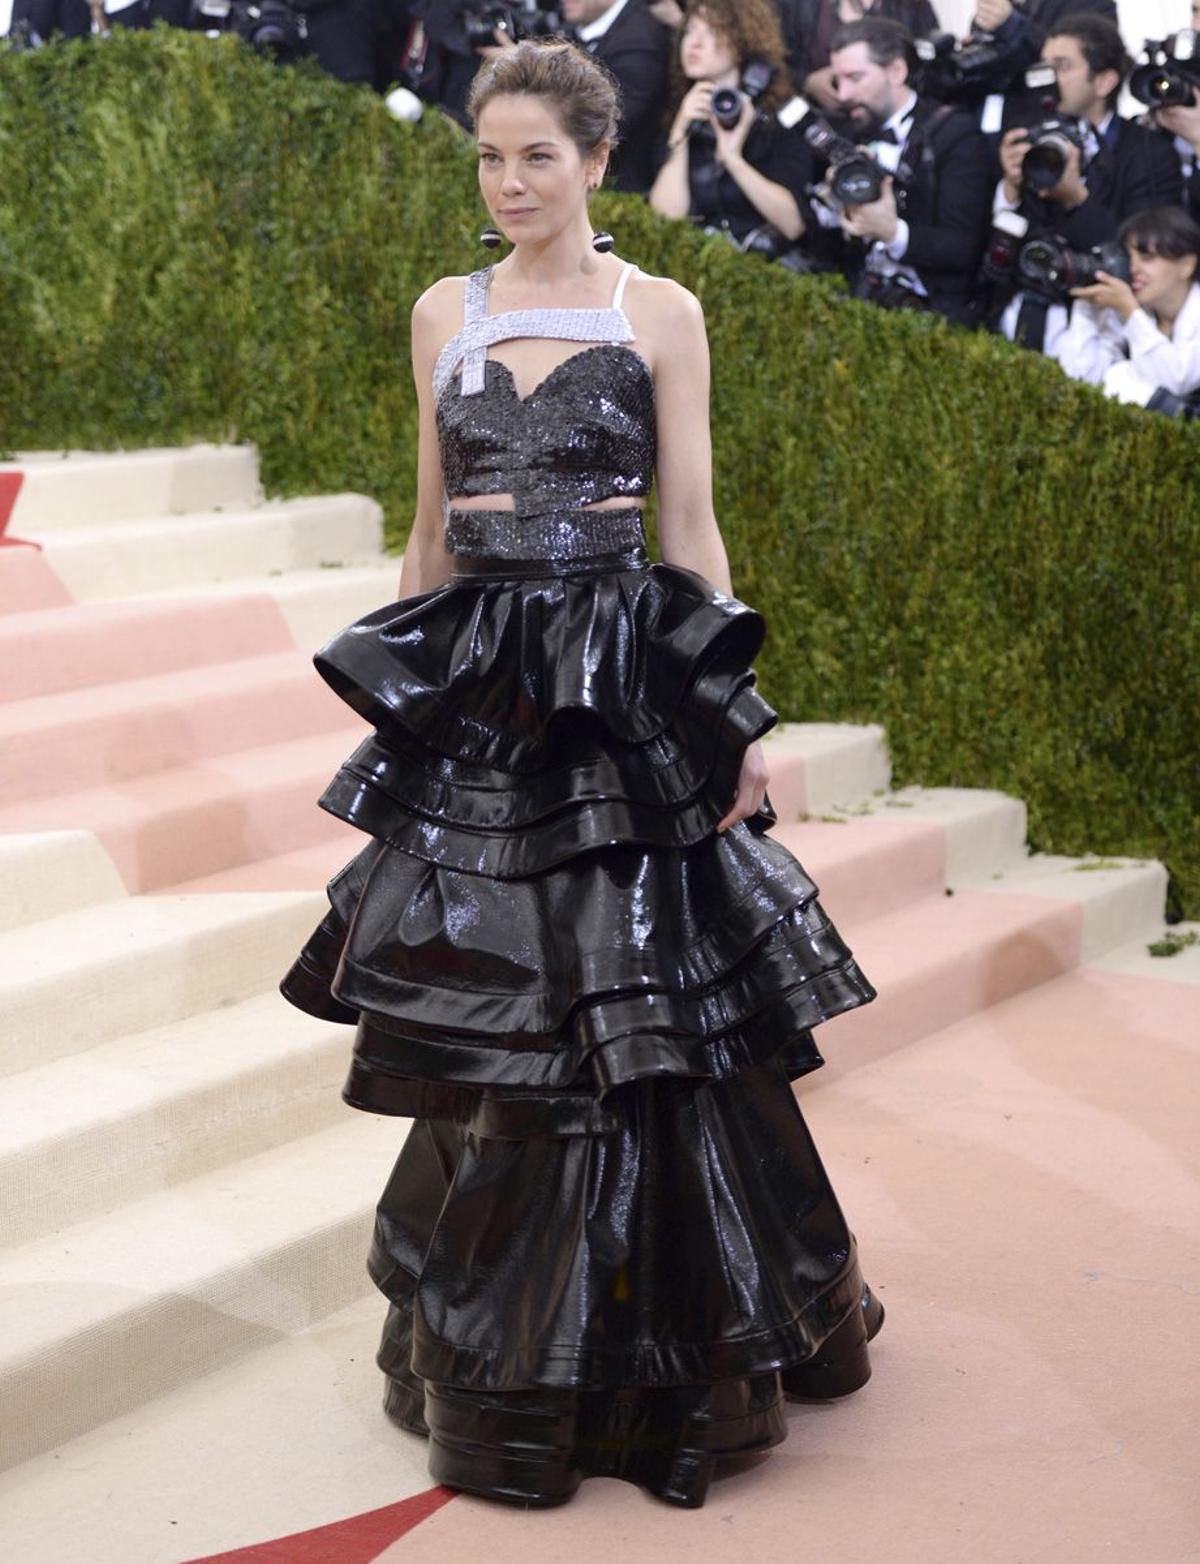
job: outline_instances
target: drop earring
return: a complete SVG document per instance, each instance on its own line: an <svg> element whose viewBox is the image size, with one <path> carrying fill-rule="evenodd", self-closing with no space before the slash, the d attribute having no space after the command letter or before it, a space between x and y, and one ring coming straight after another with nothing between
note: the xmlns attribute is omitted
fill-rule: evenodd
<svg viewBox="0 0 1200 1564"><path fill-rule="evenodd" d="M614 247L615 241L612 234L605 231L594 233L591 243L594 250L600 253L609 253Z"/></svg>
<svg viewBox="0 0 1200 1564"><path fill-rule="evenodd" d="M503 236L499 230L490 224L479 234L479 243L490 249L498 248L503 243Z"/></svg>

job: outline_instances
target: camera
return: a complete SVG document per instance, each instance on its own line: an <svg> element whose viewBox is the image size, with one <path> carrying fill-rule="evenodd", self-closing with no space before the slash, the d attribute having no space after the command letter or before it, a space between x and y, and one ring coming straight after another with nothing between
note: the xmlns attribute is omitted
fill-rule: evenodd
<svg viewBox="0 0 1200 1564"><path fill-rule="evenodd" d="M814 116L804 128L802 134L809 147L825 159L829 166L825 185L832 200L841 207L867 204L880 198L887 173L862 147L841 135L825 120Z"/></svg>
<svg viewBox="0 0 1200 1564"><path fill-rule="evenodd" d="M1062 241L1051 235L1029 240L1021 246L1016 265L1021 285L1056 302L1065 302L1072 289L1089 286L1096 282L1101 270L1128 283L1131 274L1128 256L1123 246L1116 241L1109 241L1085 251L1072 250Z"/></svg>
<svg viewBox="0 0 1200 1564"><path fill-rule="evenodd" d="M1193 29L1184 29L1161 40L1147 40L1145 46L1146 60L1131 73L1128 85L1133 97L1153 108L1177 106L1190 106L1200 85L1200 38Z"/></svg>
<svg viewBox="0 0 1200 1564"><path fill-rule="evenodd" d="M928 312L932 307L927 298L918 291L910 279L899 273L886 273L875 271L867 267L852 290L852 296L886 309L900 309L919 312Z"/></svg>
<svg viewBox="0 0 1200 1564"><path fill-rule="evenodd" d="M517 4L492 4L464 11L462 21L468 44L473 51L495 45L495 32L502 31L516 42L525 38L546 37L570 33L559 12L539 7L533 0L518 0Z"/></svg>
<svg viewBox="0 0 1200 1564"><path fill-rule="evenodd" d="M730 129L738 123L746 101L756 104L769 87L774 73L773 67L765 60L755 58L748 61L742 72L740 87L724 87L715 89L711 98L711 111L713 116L723 128Z"/></svg>
<svg viewBox="0 0 1200 1564"><path fill-rule="evenodd" d="M1023 160L1021 183L1024 192L1040 197L1059 184L1066 170L1071 147L1078 149L1080 170L1084 169L1090 160L1092 143L1085 122L1069 116L1053 116L1029 128L1028 135L1030 145Z"/></svg>
<svg viewBox="0 0 1200 1564"><path fill-rule="evenodd" d="M1015 277L1022 248L1030 226L1027 218L1015 211L1001 210L995 214L992 228L985 245L981 266L982 275L991 282L1011 282Z"/></svg>
<svg viewBox="0 0 1200 1564"><path fill-rule="evenodd" d="M211 32L232 31L259 50L282 62L298 59L309 51L308 31L303 9L318 9L315 5L301 8L284 0L192 0L190 26Z"/></svg>
<svg viewBox="0 0 1200 1564"><path fill-rule="evenodd" d="M1007 74L1008 52L997 45L990 34L981 32L961 46L953 33L942 32L928 38L915 40L917 68L912 85L921 94L947 102L958 102L981 98L1002 85Z"/></svg>

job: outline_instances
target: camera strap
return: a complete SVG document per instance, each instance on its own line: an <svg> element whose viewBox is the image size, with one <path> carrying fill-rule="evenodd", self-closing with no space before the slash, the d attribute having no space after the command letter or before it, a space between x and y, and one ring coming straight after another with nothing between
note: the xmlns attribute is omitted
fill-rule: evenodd
<svg viewBox="0 0 1200 1564"><path fill-rule="evenodd" d="M919 169L927 171L931 181L933 204L936 204L937 176L936 160L932 139L935 132L955 110L954 104L939 104L928 117L916 124L908 137L895 172L895 181L897 185L905 188L912 184Z"/></svg>

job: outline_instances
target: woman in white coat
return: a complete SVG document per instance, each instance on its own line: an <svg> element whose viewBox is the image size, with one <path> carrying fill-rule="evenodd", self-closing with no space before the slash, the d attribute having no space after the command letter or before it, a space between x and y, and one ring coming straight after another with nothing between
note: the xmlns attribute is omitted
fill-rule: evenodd
<svg viewBox="0 0 1200 1564"><path fill-rule="evenodd" d="M1119 237L1129 253L1131 280L1127 282L1101 270L1096 284L1073 290L1074 303L1069 327L1054 347L1054 356L1069 375L1099 386L1114 399L1146 406L1158 390L1183 399L1200 390L1200 227L1182 208L1160 207L1137 213L1124 224Z"/></svg>

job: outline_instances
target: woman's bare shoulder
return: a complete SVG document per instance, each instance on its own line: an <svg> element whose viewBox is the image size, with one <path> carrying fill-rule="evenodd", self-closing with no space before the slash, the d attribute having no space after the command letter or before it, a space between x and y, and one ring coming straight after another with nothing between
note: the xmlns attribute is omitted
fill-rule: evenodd
<svg viewBox="0 0 1200 1564"><path fill-rule="evenodd" d="M631 276L624 298L637 339L651 348L654 359L674 357L685 344L693 343L697 346L705 334L703 308L695 294L672 279L639 271Z"/></svg>
<svg viewBox="0 0 1200 1564"><path fill-rule="evenodd" d="M414 338L437 351L461 328L463 320L463 307L467 278L463 276L446 276L437 280L418 297L412 308L412 326Z"/></svg>

